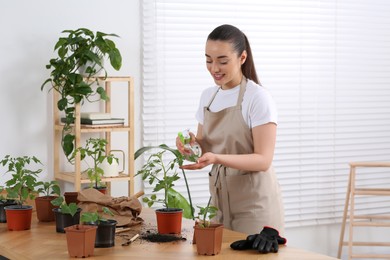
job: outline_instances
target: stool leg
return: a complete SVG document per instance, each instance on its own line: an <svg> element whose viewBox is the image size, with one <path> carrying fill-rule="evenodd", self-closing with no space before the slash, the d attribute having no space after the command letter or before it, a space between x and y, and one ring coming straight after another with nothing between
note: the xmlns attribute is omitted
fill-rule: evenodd
<svg viewBox="0 0 390 260"><path fill-rule="evenodd" d="M349 232L348 251L348 259L352 259L352 251L353 235L353 231L354 213L354 209L355 203L354 205L355 187L355 166L351 166L350 171L351 185L351 196L350 201L351 199L350 207L350 211Z"/></svg>
<svg viewBox="0 0 390 260"><path fill-rule="evenodd" d="M344 239L346 222L347 215L349 204L350 195L351 187L351 176L349 176L349 178L347 188L345 203L343 217L340 235L338 251L337 258L341 259L341 256Z"/></svg>

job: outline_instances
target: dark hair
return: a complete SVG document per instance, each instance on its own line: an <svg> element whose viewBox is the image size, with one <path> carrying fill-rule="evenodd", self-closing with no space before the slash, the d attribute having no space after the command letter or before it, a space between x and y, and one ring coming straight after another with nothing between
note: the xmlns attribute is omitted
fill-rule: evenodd
<svg viewBox="0 0 390 260"><path fill-rule="evenodd" d="M247 57L245 63L241 67L242 72L245 77L252 80L258 84L260 84L257 75L249 42L245 34L241 30L231 25L226 24L219 26L212 31L208 36L207 40L215 40L226 41L232 43L233 48L238 55L241 55L245 49L247 53Z"/></svg>

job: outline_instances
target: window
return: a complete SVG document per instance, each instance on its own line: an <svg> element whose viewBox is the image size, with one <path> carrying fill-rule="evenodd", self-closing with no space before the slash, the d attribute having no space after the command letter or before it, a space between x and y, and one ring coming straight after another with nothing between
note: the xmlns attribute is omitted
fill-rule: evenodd
<svg viewBox="0 0 390 260"><path fill-rule="evenodd" d="M207 36L216 26L226 23L235 25L247 35L251 45L258 74L263 86L270 90L278 106L279 118L277 141L274 164L282 189L285 208L286 227L341 222L348 178L348 161L373 161L390 160L390 21L390 3L384 0L362 1L322 1L302 0L268 1L244 0L239 2L230 0L202 1L144 0L142 5L143 17L143 60L142 103L143 145L155 145L163 143L173 147L178 130L189 128L195 132L197 123L194 117L202 90L214 84L205 67L204 49ZM207 169L195 172L187 172L194 204L206 204L209 195ZM362 211L378 212L389 211L389 199L384 197L369 202L365 197L359 205ZM380 169L375 173L370 174L364 182L373 185L390 185L390 177ZM182 187L178 186L178 190L185 192L184 182ZM146 186L145 193L150 192Z"/></svg>

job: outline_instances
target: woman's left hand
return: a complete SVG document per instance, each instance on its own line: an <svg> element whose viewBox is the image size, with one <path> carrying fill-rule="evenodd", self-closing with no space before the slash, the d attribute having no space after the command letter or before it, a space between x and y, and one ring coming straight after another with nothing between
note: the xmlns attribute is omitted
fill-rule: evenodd
<svg viewBox="0 0 390 260"><path fill-rule="evenodd" d="M197 160L197 162L193 164L183 165L179 168L190 170L194 170L201 169L211 164L215 164L216 162L216 154L209 152L208 152L204 154Z"/></svg>

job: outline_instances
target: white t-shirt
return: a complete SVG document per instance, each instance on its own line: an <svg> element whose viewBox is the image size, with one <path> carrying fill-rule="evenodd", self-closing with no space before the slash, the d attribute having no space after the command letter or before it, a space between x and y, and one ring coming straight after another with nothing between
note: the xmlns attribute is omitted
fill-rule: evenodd
<svg viewBox="0 0 390 260"><path fill-rule="evenodd" d="M243 117L248 126L251 128L271 122L277 123L277 110L276 105L271 95L267 89L257 84L251 80L248 80L242 103L242 111ZM229 107L235 106L239 95L240 85L239 85L231 89L226 90L220 89L214 99L209 108L211 112L217 112ZM196 117L199 123L203 125L204 121L204 107L208 106L209 102L216 91L218 90L219 86L206 88L202 93Z"/></svg>

